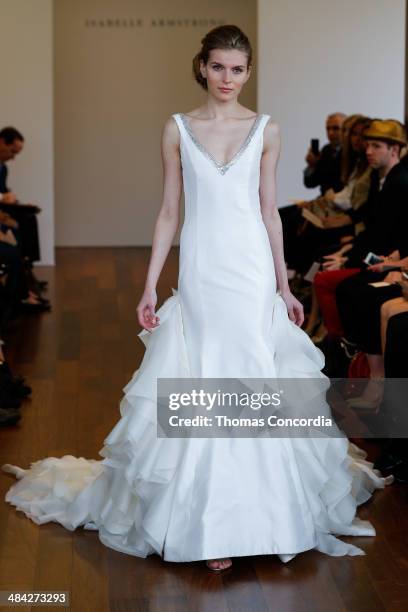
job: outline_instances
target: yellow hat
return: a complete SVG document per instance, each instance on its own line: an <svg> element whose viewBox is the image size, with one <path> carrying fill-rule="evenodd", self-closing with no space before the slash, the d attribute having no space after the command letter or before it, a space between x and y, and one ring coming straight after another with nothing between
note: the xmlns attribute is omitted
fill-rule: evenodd
<svg viewBox="0 0 408 612"><path fill-rule="evenodd" d="M376 120L378 119L372 121L369 127L364 132L363 137L366 139L383 140L381 141L394 142L403 145L407 144L406 132L404 126L396 120L391 119L383 120Z"/></svg>

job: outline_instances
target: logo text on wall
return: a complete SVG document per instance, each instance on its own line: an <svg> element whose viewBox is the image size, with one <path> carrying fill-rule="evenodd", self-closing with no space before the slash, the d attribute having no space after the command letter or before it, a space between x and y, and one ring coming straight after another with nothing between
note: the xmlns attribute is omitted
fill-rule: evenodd
<svg viewBox="0 0 408 612"><path fill-rule="evenodd" d="M180 28L197 27L213 27L225 24L225 20L210 18L204 18L200 19L194 18L152 18L148 20L140 18L90 18L85 20L84 25L88 28L100 28L102 29L117 28L127 29L148 27L153 28L171 28L176 27Z"/></svg>

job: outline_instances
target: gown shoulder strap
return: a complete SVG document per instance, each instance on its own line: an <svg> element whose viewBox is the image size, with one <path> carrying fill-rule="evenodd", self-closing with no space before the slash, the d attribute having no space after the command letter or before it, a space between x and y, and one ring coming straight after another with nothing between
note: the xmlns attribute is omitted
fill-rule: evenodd
<svg viewBox="0 0 408 612"><path fill-rule="evenodd" d="M181 115L181 113L173 113L172 116L176 122L179 128L180 132L182 132L183 123Z"/></svg>
<svg viewBox="0 0 408 612"><path fill-rule="evenodd" d="M271 118L272 117L268 114L264 114L264 112L261 117L262 127L264 128L268 122Z"/></svg>

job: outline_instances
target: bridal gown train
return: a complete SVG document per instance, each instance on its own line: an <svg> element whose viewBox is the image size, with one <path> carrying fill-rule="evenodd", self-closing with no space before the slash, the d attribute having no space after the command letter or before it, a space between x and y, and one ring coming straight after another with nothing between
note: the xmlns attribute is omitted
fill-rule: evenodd
<svg viewBox="0 0 408 612"><path fill-rule="evenodd" d="M125 388L120 407L121 418L105 440L100 461L68 456L38 460L27 470L8 465L2 467L20 479L9 490L5 499L39 524L55 520L71 531L79 526L98 530L101 541L113 549L141 557L156 553L168 561L180 562L223 557L276 554L285 562L298 553L313 548L333 556L364 554L362 550L339 539L335 535L375 535L373 525L356 517L356 506L366 501L376 488L382 488L389 482L365 460L365 453L344 437L315 439L295 438L157 438L156 377L179 378L190 377L323 378L324 357L307 335L288 318L286 306L276 289L274 266L268 235L261 214L259 195L260 164L264 128L270 116L258 114L240 150L223 166L198 142L185 115L173 115L180 132L180 147L185 197L185 218L181 234L178 287L157 312L161 324L150 333L144 330L139 334L147 349L140 366Z"/></svg>

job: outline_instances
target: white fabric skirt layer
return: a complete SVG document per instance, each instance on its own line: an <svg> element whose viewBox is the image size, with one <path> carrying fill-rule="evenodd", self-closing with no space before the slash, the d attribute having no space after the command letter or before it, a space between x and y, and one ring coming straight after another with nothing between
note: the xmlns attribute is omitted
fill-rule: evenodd
<svg viewBox="0 0 408 612"><path fill-rule="evenodd" d="M28 471L8 464L2 468L20 479L7 491L6 500L37 523L57 522L72 531L80 526L98 531L101 540L106 546L140 558L156 552L168 561L182 562L221 557L276 554L284 561L303 551L313 548L333 556L365 554L361 549L338 539L339 535L374 536L374 526L356 516L356 507L369 499L375 489L382 489L393 477L383 478L365 458L365 453L345 438L189 438L181 439L157 438L156 377L184 378L189 376L188 360L182 320L182 307L179 294L175 290L158 311L161 323L151 334L143 331L140 335L147 348L142 364L126 387L120 407L121 418L108 436L100 453L104 459L100 461L72 457L48 458L33 463ZM283 299L277 294L270 338L265 340L273 356L277 377L317 377L323 365L323 356L313 345L307 335L289 320Z"/></svg>

